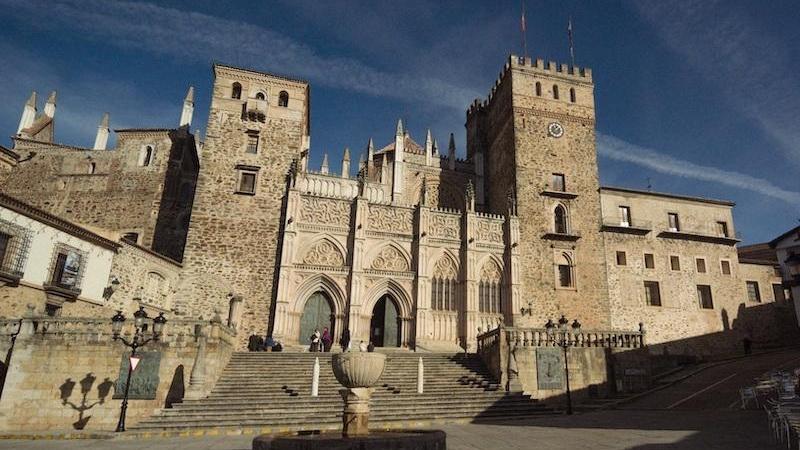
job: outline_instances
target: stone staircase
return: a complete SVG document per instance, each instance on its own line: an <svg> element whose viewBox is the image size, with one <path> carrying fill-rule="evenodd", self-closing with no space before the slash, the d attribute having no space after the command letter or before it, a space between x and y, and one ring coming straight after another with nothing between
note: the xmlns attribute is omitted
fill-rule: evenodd
<svg viewBox="0 0 800 450"><path fill-rule="evenodd" d="M235 353L209 396L199 400L187 400L140 422L133 429L144 431L183 431L195 429L238 429L323 430L340 429L343 402L339 392L340 386L332 373L330 353L284 353L251 352ZM478 356L461 354L401 353L387 353L387 365L372 397L371 427L380 428L400 427L417 421L454 421L488 419L516 419L545 414L553 414L552 410L521 393L511 394L504 392L492 378ZM320 357L320 381L318 398L310 395L314 357ZM419 395L416 391L418 358L424 358L424 393Z"/></svg>

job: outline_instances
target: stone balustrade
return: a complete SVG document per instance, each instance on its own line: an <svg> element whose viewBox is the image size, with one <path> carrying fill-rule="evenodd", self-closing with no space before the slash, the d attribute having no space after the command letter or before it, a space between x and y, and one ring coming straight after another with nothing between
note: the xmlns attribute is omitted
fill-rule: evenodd
<svg viewBox="0 0 800 450"><path fill-rule="evenodd" d="M645 330L633 331L582 331L576 334L569 331L565 333L556 330L553 336L548 335L546 328L529 328L501 326L477 336L479 353L497 344L502 337L509 344L513 343L518 347L553 347L557 345L553 337L563 335L565 339L572 347L599 348L625 348L630 349L641 348L645 346Z"/></svg>

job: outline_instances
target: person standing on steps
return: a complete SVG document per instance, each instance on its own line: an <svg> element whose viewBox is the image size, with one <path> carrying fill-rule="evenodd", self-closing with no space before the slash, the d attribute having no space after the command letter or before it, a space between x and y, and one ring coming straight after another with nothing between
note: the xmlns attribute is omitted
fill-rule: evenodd
<svg viewBox="0 0 800 450"><path fill-rule="evenodd" d="M332 344L332 340L331 336L327 327L324 327L321 339L322 345L322 351L327 352L329 352L331 348Z"/></svg>
<svg viewBox="0 0 800 450"><path fill-rule="evenodd" d="M320 350L320 334L318 329L315 329L313 334L310 337L310 347L309 351L312 352L319 352Z"/></svg>
<svg viewBox="0 0 800 450"><path fill-rule="evenodd" d="M340 344L342 349L342 353L350 350L350 333L348 328L345 328L342 333L341 339L340 340Z"/></svg>

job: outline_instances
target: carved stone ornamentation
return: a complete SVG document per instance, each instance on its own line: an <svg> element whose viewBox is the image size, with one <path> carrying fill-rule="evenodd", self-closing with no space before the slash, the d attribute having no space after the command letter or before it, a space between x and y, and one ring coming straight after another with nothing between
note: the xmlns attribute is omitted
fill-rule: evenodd
<svg viewBox="0 0 800 450"><path fill-rule="evenodd" d="M403 254L396 248L392 246L385 246L375 257L372 262L371 267L372 269L377 270L399 272L404 272L409 270L408 262L406 260Z"/></svg>
<svg viewBox="0 0 800 450"><path fill-rule="evenodd" d="M502 243L503 241L502 223L488 220L482 220L477 222L476 230L476 234L479 241Z"/></svg>
<svg viewBox="0 0 800 450"><path fill-rule="evenodd" d="M429 222L429 233L431 237L453 239L459 239L459 219L457 216L453 216L442 214L431 214Z"/></svg>
<svg viewBox="0 0 800 450"><path fill-rule="evenodd" d="M500 281L502 275L502 271L498 265L492 260L486 261L481 269L480 278L481 281L485 281L494 282Z"/></svg>
<svg viewBox="0 0 800 450"><path fill-rule="evenodd" d="M344 259L340 251L334 244L327 240L322 240L311 247L306 253L302 261L303 264L320 266L339 267L344 265Z"/></svg>
<svg viewBox="0 0 800 450"><path fill-rule="evenodd" d="M350 207L349 202L305 196L301 198L301 220L306 223L310 223L339 226L349 226L350 216Z"/></svg>
<svg viewBox="0 0 800 450"><path fill-rule="evenodd" d="M434 268L433 274L434 278L445 279L457 279L457 268L451 259L446 256L442 256L437 262Z"/></svg>
<svg viewBox="0 0 800 450"><path fill-rule="evenodd" d="M413 214L411 210L401 208L369 205L369 229L375 231L403 233L412 233Z"/></svg>

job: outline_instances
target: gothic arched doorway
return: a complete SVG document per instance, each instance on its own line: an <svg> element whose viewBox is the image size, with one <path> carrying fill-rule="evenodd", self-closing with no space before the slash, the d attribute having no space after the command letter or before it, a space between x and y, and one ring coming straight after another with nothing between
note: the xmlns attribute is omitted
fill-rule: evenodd
<svg viewBox="0 0 800 450"><path fill-rule="evenodd" d="M399 310L397 304L393 298L389 295L385 295L378 300L373 309L370 325L370 341L377 347L399 347L401 342L401 332Z"/></svg>
<svg viewBox="0 0 800 450"><path fill-rule="evenodd" d="M298 342L302 344L309 342L310 337L316 329L322 333L323 329L327 327L331 336L334 336L334 324L335 317L333 312L332 303L324 292L316 292L310 296L305 305L300 322L300 330Z"/></svg>

